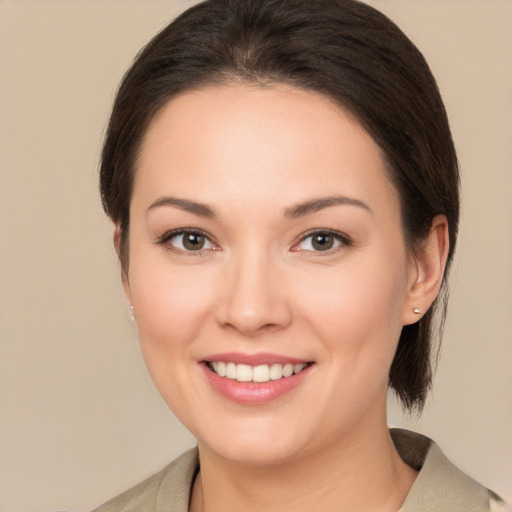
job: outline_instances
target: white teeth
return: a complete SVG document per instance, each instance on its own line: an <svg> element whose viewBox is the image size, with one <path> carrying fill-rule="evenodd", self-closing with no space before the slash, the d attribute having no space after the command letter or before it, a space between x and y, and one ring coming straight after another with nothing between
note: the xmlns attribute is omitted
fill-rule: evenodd
<svg viewBox="0 0 512 512"><path fill-rule="evenodd" d="M283 368L281 364L272 364L270 367L270 380L278 380L282 378L283 376Z"/></svg>
<svg viewBox="0 0 512 512"><path fill-rule="evenodd" d="M283 377L290 377L292 374L293 376L293 371L294 367L293 364L286 364L283 368Z"/></svg>
<svg viewBox="0 0 512 512"><path fill-rule="evenodd" d="M226 377L232 379L237 379L237 365L234 363L227 363L226 368Z"/></svg>
<svg viewBox="0 0 512 512"><path fill-rule="evenodd" d="M241 382L257 382L262 383L271 380L278 380L282 378L286 378L299 373L308 365L306 364L298 364L294 365L290 363L284 365L276 363L271 365L264 365L252 366L244 364L238 364L231 362L212 362L209 367L221 377L224 377Z"/></svg>
<svg viewBox="0 0 512 512"><path fill-rule="evenodd" d="M293 369L293 373L295 374L299 373L304 369L306 365L304 364L296 364L298 365L294 365Z"/></svg>
<svg viewBox="0 0 512 512"><path fill-rule="evenodd" d="M261 365L253 368L253 381L256 382L265 382L269 381L270 377L270 370L268 365Z"/></svg>
<svg viewBox="0 0 512 512"><path fill-rule="evenodd" d="M237 367L236 380L242 382L251 382L253 379L253 371L251 366L243 364L238 364Z"/></svg>
<svg viewBox="0 0 512 512"><path fill-rule="evenodd" d="M216 369L214 365L214 370L219 376L224 377L226 376L226 364L223 362L219 362L217 363L217 367Z"/></svg>

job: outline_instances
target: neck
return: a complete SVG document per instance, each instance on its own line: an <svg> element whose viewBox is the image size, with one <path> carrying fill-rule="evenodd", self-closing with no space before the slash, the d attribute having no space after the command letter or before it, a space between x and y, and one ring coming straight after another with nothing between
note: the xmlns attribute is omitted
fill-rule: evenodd
<svg viewBox="0 0 512 512"><path fill-rule="evenodd" d="M201 470L193 489L190 512L218 512L226 510L236 510L242 512L268 512L292 510L296 512L319 510L326 512L349 510L353 512L358 511L391 512L399 509L418 473L403 462L396 451L384 421L378 428L358 430L349 434L345 432L339 440L327 447L293 460L273 465L250 465L230 462L199 444Z"/></svg>

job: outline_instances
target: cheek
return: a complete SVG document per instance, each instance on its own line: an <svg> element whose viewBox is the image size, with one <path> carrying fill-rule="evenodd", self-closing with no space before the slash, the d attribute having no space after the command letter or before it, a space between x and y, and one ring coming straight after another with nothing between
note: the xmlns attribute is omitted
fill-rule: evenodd
<svg viewBox="0 0 512 512"><path fill-rule="evenodd" d="M353 265L327 272L322 276L318 275L302 280L302 291L295 294L303 297L302 306L303 315L310 319L310 324L314 326L320 339L326 340L332 350L343 354L339 361L354 370L358 368L357 362L361 361L388 371L387 367L391 363L402 327L402 310L407 288L407 277L405 271L405 258L380 252L379 258L368 258Z"/></svg>
<svg viewBox="0 0 512 512"><path fill-rule="evenodd" d="M152 380L167 404L187 426L190 422L190 403L196 401L198 395L195 382L190 377L197 370L198 340L205 338L204 333L208 328L210 320L212 289L209 285L209 280L196 272L182 271L178 269L169 270L165 266L150 264L145 263L144 267L139 269L134 264L131 274L131 287L141 351Z"/></svg>
<svg viewBox="0 0 512 512"><path fill-rule="evenodd" d="M169 268L159 262L150 263L146 262L142 265L133 264L130 274L130 285L142 349L147 360L155 351L154 361L164 364L170 360L163 357L158 360L158 355L164 353L171 354L188 348L199 335L200 330L204 328L211 306L213 288L207 275L196 267L187 267L183 269Z"/></svg>

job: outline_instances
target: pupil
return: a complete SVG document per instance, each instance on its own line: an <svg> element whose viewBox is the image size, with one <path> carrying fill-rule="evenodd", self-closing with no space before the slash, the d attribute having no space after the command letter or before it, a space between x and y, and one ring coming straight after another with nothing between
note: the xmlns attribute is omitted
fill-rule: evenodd
<svg viewBox="0 0 512 512"><path fill-rule="evenodd" d="M203 247L204 243L204 236L197 234L191 233L186 235L185 235L183 240L183 244L186 249L193 250L199 250Z"/></svg>
<svg viewBox="0 0 512 512"><path fill-rule="evenodd" d="M312 243L313 246L316 250L323 251L331 249L333 245L333 239L332 235L326 234L320 234L314 236Z"/></svg>

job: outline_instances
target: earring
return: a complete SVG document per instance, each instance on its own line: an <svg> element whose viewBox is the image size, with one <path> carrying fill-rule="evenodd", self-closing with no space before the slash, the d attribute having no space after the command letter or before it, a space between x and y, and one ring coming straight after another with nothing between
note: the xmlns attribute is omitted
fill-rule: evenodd
<svg viewBox="0 0 512 512"><path fill-rule="evenodd" d="M129 313L132 321L135 322L134 309L134 308L131 304L129 308Z"/></svg>
<svg viewBox="0 0 512 512"><path fill-rule="evenodd" d="M420 315L423 312L418 308L413 308L412 310L414 314Z"/></svg>

